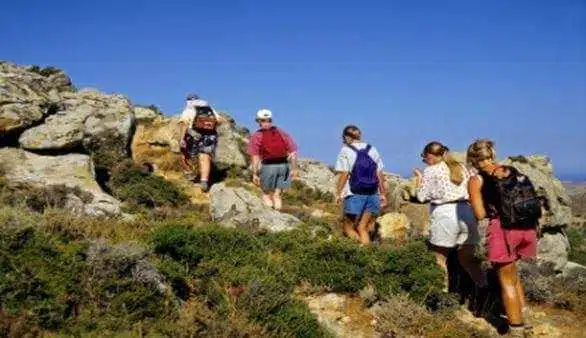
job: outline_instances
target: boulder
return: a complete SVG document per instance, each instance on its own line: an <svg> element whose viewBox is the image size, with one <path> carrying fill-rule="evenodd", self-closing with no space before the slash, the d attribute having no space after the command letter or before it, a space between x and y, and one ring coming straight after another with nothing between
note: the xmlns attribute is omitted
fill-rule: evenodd
<svg viewBox="0 0 586 338"><path fill-rule="evenodd" d="M396 212L392 212L384 215L378 218L377 222L379 226L378 229L381 239L388 239L400 241L405 241L409 239L411 232L411 223L409 219L405 214Z"/></svg>
<svg viewBox="0 0 586 338"><path fill-rule="evenodd" d="M57 112L46 119L43 124L26 130L19 138L20 145L25 149L35 151L49 151L54 150L61 151L82 148L91 153L101 153L114 152L124 156L128 156L128 147L132 138L135 126L135 117L129 100L122 95L108 95L95 91L89 90L75 93L64 93Z"/></svg>
<svg viewBox="0 0 586 338"><path fill-rule="evenodd" d="M210 207L212 219L221 225L227 227L256 227L273 232L285 231L294 229L302 222L297 218L288 214L279 212L265 206L261 199L249 191L242 187L228 187L223 183L213 185L210 191Z"/></svg>
<svg viewBox="0 0 586 338"><path fill-rule="evenodd" d="M218 145L215 156L215 164L221 171L232 167L243 168L247 167L248 161L245 148L248 142L247 135L243 134L241 130L236 125L233 119L223 113L223 115L227 121L218 127Z"/></svg>
<svg viewBox="0 0 586 338"><path fill-rule="evenodd" d="M159 117L162 117L163 115L159 109L157 107L153 106L136 106L134 107L133 108L134 114L137 120L152 120Z"/></svg>
<svg viewBox="0 0 586 338"><path fill-rule="evenodd" d="M298 179L307 186L313 189L321 192L335 194L336 178L334 171L324 163L309 159L300 159L298 162L299 175Z"/></svg>
<svg viewBox="0 0 586 338"><path fill-rule="evenodd" d="M542 228L554 228L571 224L572 218L571 201L562 182L553 175L553 169L550 159L544 156L537 155L523 156L510 157L501 163L513 166L530 178L535 187L547 200L548 210L542 222Z"/></svg>
<svg viewBox="0 0 586 338"><path fill-rule="evenodd" d="M52 68L42 69L35 67L23 67L2 61L0 65L0 136L17 135L27 128L39 123L46 117L54 112L53 103L60 101L60 92L69 92L73 90L70 78L60 70Z"/></svg>
<svg viewBox="0 0 586 338"><path fill-rule="evenodd" d="M568 262L568 252L570 248L569 240L562 232L550 233L545 232L539 241L538 246L539 251L537 257L539 265L551 265L555 272L563 272L565 267Z"/></svg>
<svg viewBox="0 0 586 338"><path fill-rule="evenodd" d="M19 149L13 148L0 148L0 158L2 158L5 178L9 183L23 184L41 188L62 185L69 188L76 189L91 197L85 201L78 196L69 194L66 208L81 214L93 216L116 216L120 214L120 202L111 196L103 192L94 178L94 170L89 156L81 154L71 154L59 156L42 156Z"/></svg>

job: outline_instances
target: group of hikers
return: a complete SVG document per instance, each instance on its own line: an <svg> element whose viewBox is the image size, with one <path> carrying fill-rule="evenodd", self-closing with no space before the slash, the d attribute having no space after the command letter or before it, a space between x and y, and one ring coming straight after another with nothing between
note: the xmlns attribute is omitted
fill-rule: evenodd
<svg viewBox="0 0 586 338"><path fill-rule="evenodd" d="M485 244L487 256L498 276L505 313L512 336L525 336L529 321L523 286L518 274L516 262L520 259L535 259L537 251L537 228L541 212L541 203L529 178L510 166L497 163L494 143L489 140L476 140L467 148L467 165L457 161L446 146L439 142L432 142L426 145L421 154L422 161L427 165L423 171L414 169L414 178L417 188L416 198L420 203L430 203L429 247L435 254L437 263L444 273L446 292L448 283L448 254L457 250L459 263L468 273L480 292L486 291L488 287L486 274L474 254L475 248L480 242L479 222L488 219ZM336 161L335 170L338 175L335 198L337 204L343 205L342 229L345 235L365 245L370 243L370 232L374 229L376 220L387 203L387 186L382 159L377 149L363 140L360 128L350 125L342 130L342 146ZM291 136L273 124L273 113L266 109L260 109L255 116L259 129L251 135L247 150L252 159L252 182L261 188L265 205L279 211L282 207L281 193L297 175L297 146ZM188 158L198 158L200 167L200 181L203 192L210 190L209 177L214 152L218 142L217 125L226 121L207 102L194 95L189 95L181 120L181 147Z"/></svg>

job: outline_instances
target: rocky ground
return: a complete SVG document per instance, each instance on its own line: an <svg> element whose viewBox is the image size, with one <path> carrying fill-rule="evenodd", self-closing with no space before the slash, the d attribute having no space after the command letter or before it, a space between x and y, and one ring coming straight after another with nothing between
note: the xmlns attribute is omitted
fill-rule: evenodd
<svg viewBox="0 0 586 338"><path fill-rule="evenodd" d="M364 251L340 238L339 210L333 203L335 175L326 164L310 159L301 159L299 179L285 195L284 213L263 207L258 189L250 183L249 159L244 151L249 133L226 115L229 122L220 127L215 183L208 195L201 192L199 185L186 179L178 143L178 118L164 116L156 107L137 106L120 94L105 94L96 90L76 90L68 76L58 69L21 66L0 62L0 196L2 217L8 230L0 242L1 253L0 266L5 276L21 276L22 271L9 262L24 259L23 262L40 260L21 257L14 240L23 234L21 226L32 225L31 231L55 238L45 244L54 250L80 246L80 276L87 274L84 263L102 267L108 273L98 278L92 274L86 285L93 285L89 294L99 300L89 306L81 300L63 301L98 312L105 304L119 304L124 310L134 305L106 285L151 285L166 312L161 318L175 314L177 327L201 327L185 335L231 335L215 326L223 326L254 335L292 332L285 322L312 324L315 321L321 325L310 332L328 332L341 337L375 337L375 336L452 336L461 329L460 335L496 336L498 333L484 318L475 318L463 305L455 312L433 314L422 305L430 299L418 297L419 304L413 300L418 289L410 289L418 278L428 278L433 285L434 265L385 271L384 266L393 265L384 259L415 247L427 233L428 206L411 202L413 190L410 181L388 172L389 206L379 221L374 236L382 251ZM541 228L538 264L527 272L529 292L533 295L535 334L542 337L579 336L582 332L578 323L586 317L580 298L570 298L584 291L582 284L559 289L556 285L586 278L586 267L569 261L571 249L566 228L580 222L584 190L569 190L553 175L552 164L547 157L533 155L508 158L504 161L528 175L548 202ZM156 235L176 228L193 230L193 240L209 235L209 243L232 236L239 238L232 248L237 251L241 243L256 243L258 239L270 251L268 256L254 253L267 267L257 271L231 256L230 249L218 258L214 252L199 251L179 236L157 245ZM27 325L15 326L15 318L27 318L40 328L38 332L59 332L68 323L54 318L54 322L41 321L23 313L33 313L28 303L8 303L0 300L0 335L24 331ZM285 278L289 286L266 299L276 299L286 294L285 305L258 310L267 304L250 303L249 296L258 285L254 277L268 272ZM286 257L302 257L295 241L286 236L299 236L299 241L315 246L309 253L331 262L322 266L322 261L300 272L302 262L289 262ZM72 305L61 310L73 322L81 320L83 311ZM0 278L0 292L6 297L15 295L9 287L14 281ZM276 309L287 309L269 322L255 317L254 312L265 315ZM414 321L405 321L394 313L393 306L413 313ZM126 321L142 325L157 316L124 317ZM54 291L59 302L79 293ZM367 261L352 262L359 255L373 255L374 267ZM45 287L52 290L54 282L39 283L33 293ZM213 223L214 229L198 232L200 227ZM259 243L241 252L244 255L255 251ZM382 286L377 278L387 278L390 284ZM253 237L238 237L240 229ZM38 265L29 268L44 276ZM192 266L190 262L202 260L207 263ZM407 297L398 294L408 289L412 293ZM103 323L91 323L89 331ZM318 272L329 271L330 276L321 276ZM579 290L566 297L564 291ZM347 276L346 268L357 272Z"/></svg>

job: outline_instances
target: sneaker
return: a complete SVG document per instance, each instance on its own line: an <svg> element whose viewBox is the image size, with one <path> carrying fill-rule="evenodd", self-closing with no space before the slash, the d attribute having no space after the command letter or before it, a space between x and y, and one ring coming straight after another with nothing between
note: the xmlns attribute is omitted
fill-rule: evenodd
<svg viewBox="0 0 586 338"><path fill-rule="evenodd" d="M202 181L200 182L201 190L205 193L209 192L210 188L210 186L208 182L206 181Z"/></svg>

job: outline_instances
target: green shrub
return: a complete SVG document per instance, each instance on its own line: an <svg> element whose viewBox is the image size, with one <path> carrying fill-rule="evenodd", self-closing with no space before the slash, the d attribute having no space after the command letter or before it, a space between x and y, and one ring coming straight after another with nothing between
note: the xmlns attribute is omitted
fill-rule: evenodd
<svg viewBox="0 0 586 338"><path fill-rule="evenodd" d="M115 197L123 201L150 208L165 206L178 206L189 203L188 197L175 185L160 177L146 171L128 160L115 168L112 172L109 185Z"/></svg>
<svg viewBox="0 0 586 338"><path fill-rule="evenodd" d="M45 235L30 227L15 224L11 226L4 226L0 234L0 307L12 320L5 325L0 322L0 331L8 332L8 336L25 328L27 332L34 332L38 329L68 334L81 335L85 332L127 329L136 323L147 320L161 320L168 317L173 311L166 296L149 284L133 280L132 276L124 269L124 265L110 264L107 269L88 262L88 243L82 242L65 244ZM10 323L19 322L24 325L17 328Z"/></svg>
<svg viewBox="0 0 586 338"><path fill-rule="evenodd" d="M27 69L32 72L36 73L45 77L49 77L50 76L61 72L61 70L55 67L50 66L43 68L40 67L36 65L31 66Z"/></svg>
<svg viewBox="0 0 586 338"><path fill-rule="evenodd" d="M567 235L569 240L571 249L570 250L568 258L571 261L584 265L586 265L586 228L569 228L567 231Z"/></svg>
<svg viewBox="0 0 586 338"><path fill-rule="evenodd" d="M433 258L422 243L416 243L400 248L387 248L359 247L348 239L335 237L331 240L313 236L309 231L301 230L275 234L253 235L244 231L210 227L196 229L178 228L167 228L154 232L153 245L155 252L161 256L165 266L160 268L167 278L183 288L194 278L197 282L191 288L189 292L206 298L212 308L226 316L230 313L229 288L242 288L242 294L237 297L234 307L239 311L247 313L250 320L263 324L271 333L280 336L303 335L313 336L325 334L319 327L315 318L304 305L293 299L292 295L296 286L304 282L336 292L357 292L369 285L374 287L375 298L381 299L401 291L409 292L414 299L423 301L428 296L441 288L441 274L437 269ZM178 295L185 294L185 290L175 291Z"/></svg>

